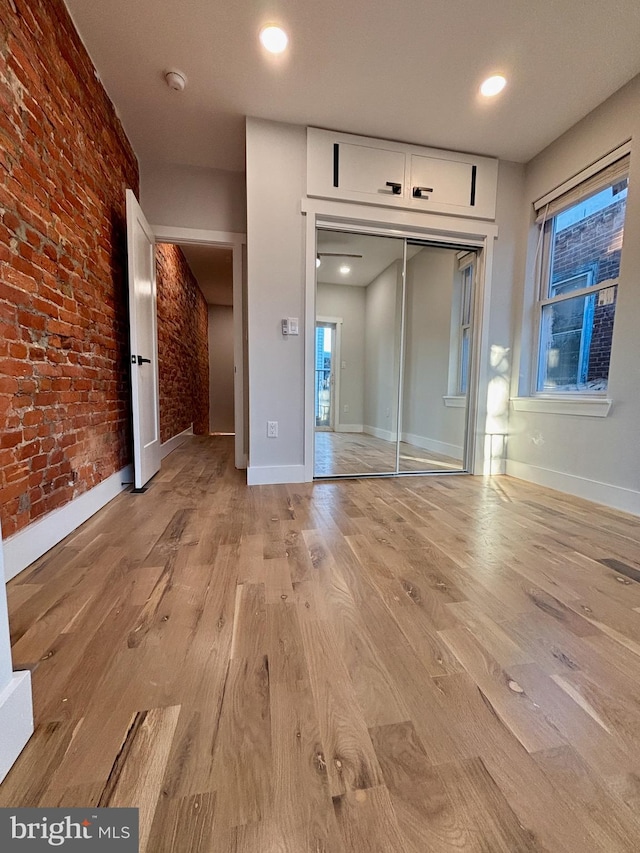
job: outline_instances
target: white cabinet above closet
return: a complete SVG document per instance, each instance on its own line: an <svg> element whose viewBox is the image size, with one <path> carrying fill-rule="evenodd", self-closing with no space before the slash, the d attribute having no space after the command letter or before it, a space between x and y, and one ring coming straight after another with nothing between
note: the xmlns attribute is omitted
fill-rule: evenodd
<svg viewBox="0 0 640 853"><path fill-rule="evenodd" d="M495 219L498 161L494 159L316 129L307 128L307 195L318 197L487 219Z"/></svg>

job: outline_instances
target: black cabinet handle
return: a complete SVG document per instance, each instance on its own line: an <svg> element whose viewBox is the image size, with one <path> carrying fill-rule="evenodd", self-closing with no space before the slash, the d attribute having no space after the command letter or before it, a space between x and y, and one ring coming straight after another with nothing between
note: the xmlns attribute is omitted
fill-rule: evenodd
<svg viewBox="0 0 640 853"><path fill-rule="evenodd" d="M132 364L136 364L136 363L140 366L144 363L151 363L151 359L145 358L139 355L133 355L132 354L131 359Z"/></svg>
<svg viewBox="0 0 640 853"><path fill-rule="evenodd" d="M425 198L424 193L433 193L433 188L418 186L414 186L412 192L413 198Z"/></svg>
<svg viewBox="0 0 640 853"><path fill-rule="evenodd" d="M402 184L400 183L387 181L386 184L387 187L391 187L392 194L396 195L400 195L402 191Z"/></svg>

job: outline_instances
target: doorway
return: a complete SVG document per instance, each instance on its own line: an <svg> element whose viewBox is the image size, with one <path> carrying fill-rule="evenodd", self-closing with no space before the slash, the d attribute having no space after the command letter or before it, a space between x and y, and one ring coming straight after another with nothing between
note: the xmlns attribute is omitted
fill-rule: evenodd
<svg viewBox="0 0 640 853"><path fill-rule="evenodd" d="M314 381L315 393L315 426L318 431L334 431L339 424L339 415L335 408L339 390L340 338L339 333L342 321L338 318L332 318L318 317L316 321L315 338L315 377Z"/></svg>
<svg viewBox="0 0 640 853"><path fill-rule="evenodd" d="M246 336L246 282L245 275L246 265L245 252L246 236L242 234L156 225L153 229L156 241L180 245L190 264L198 269L202 257L210 259L213 252L217 253L218 261L230 267L224 277L227 283L223 294L218 293L208 299L210 306L223 305L222 309L216 313L225 315L222 319L225 329L224 334L229 344L232 339L232 365L227 346L225 362L228 368L221 379L226 395L224 411L219 412L227 428L212 430L216 432L235 432L235 467L241 469L246 469L248 456L247 413ZM233 418L233 430L227 427ZM211 310L208 322L211 328ZM212 424L211 419L208 426L211 432ZM214 318L214 329L218 318ZM232 377L228 374L232 368Z"/></svg>
<svg viewBox="0 0 640 853"><path fill-rule="evenodd" d="M314 478L354 476L468 472L469 468L469 435L470 360L473 347L475 274L477 267L477 251L469 246L319 227L316 234L316 374L314 452ZM337 370L331 326L320 318L328 314L341 315L342 352ZM331 378L336 372L340 377L340 390ZM332 419L339 412L339 430Z"/></svg>

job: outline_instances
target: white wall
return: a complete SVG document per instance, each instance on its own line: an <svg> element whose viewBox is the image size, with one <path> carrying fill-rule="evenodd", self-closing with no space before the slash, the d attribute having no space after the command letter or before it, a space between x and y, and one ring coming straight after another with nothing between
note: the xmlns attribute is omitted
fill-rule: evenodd
<svg viewBox="0 0 640 853"><path fill-rule="evenodd" d="M528 222L520 238L520 245L529 249L526 261L521 267L524 282L520 286L515 336L516 360L512 389L514 394L526 395L531 385L532 322L535 287L533 268L536 235L531 202L632 137L631 166L624 239L610 369L608 395L614 401L609 417L601 418L516 411L511 413L508 452L509 472L640 514L640 455L638 451L638 425L640 421L640 371L638 367L638 330L640 324L640 209L640 81L639 76L610 98L528 164L522 208Z"/></svg>
<svg viewBox="0 0 640 853"><path fill-rule="evenodd" d="M209 379L209 423L211 432L234 432L234 349L233 308L230 306L208 305Z"/></svg>
<svg viewBox="0 0 640 853"><path fill-rule="evenodd" d="M282 336L280 319L288 317L304 318L304 232L301 205L306 183L306 128L248 118L247 123L247 266L250 452L248 483L304 481L304 323L300 321L300 335ZM279 426L279 438L267 438L267 420L276 420Z"/></svg>
<svg viewBox="0 0 640 853"><path fill-rule="evenodd" d="M305 246L306 218L300 213L306 187L306 128L249 118L247 122L247 192L250 450L249 483L301 481L305 479L304 456L304 323L298 337L283 338L280 329L281 318L291 316L302 318L305 305ZM514 280L514 234L521 233L516 224L522 216L522 197L518 194L522 179L523 166L500 164L498 187L498 226L500 230L493 257L494 269L489 286L491 297L485 335L509 349L512 313L510 293ZM279 421L279 439L267 439L267 420ZM429 226L430 218L425 216L425 227ZM486 403L480 400L480 411Z"/></svg>
<svg viewBox="0 0 640 853"><path fill-rule="evenodd" d="M397 437L397 417L402 285L402 261L397 260L379 274L366 288L365 335L365 366L364 431L393 442Z"/></svg>
<svg viewBox="0 0 640 853"><path fill-rule="evenodd" d="M143 162L140 166L140 187L141 205L150 224L186 228L244 233L246 229L246 199L245 178L243 173L172 164Z"/></svg>
<svg viewBox="0 0 640 853"><path fill-rule="evenodd" d="M5 776L33 732L33 716L30 671L13 673L8 618L4 563L2 549L2 541L0 536L0 783Z"/></svg>
<svg viewBox="0 0 640 853"><path fill-rule="evenodd" d="M348 425L362 426L364 414L363 406L364 392L364 348L365 326L365 288L319 282L317 286L316 315L342 318L341 348L340 361L347 364L343 369L340 364L335 368L339 371L340 389L337 421L342 429L348 430ZM349 412L344 412L344 405L349 406Z"/></svg>
<svg viewBox="0 0 640 853"><path fill-rule="evenodd" d="M499 234L495 244L491 282L491 310L487 332L489 347L487 410L486 431L491 436L486 451L490 458L489 470L496 475L506 472L510 410L509 405L511 375L516 366L514 335L514 317L520 318L520 292L522 281L522 269L525 252L521 239L525 223L528 219L528 210L523 203L525 170L524 165L502 161L499 165L496 220L499 226Z"/></svg>
<svg viewBox="0 0 640 853"><path fill-rule="evenodd" d="M466 409L445 407L443 398L449 393L449 364L451 351L452 308L454 292L454 278L457 272L456 251L426 247L407 262L407 292L405 330L405 364L403 388L403 409L402 432L406 440L437 452L443 452L462 460Z"/></svg>

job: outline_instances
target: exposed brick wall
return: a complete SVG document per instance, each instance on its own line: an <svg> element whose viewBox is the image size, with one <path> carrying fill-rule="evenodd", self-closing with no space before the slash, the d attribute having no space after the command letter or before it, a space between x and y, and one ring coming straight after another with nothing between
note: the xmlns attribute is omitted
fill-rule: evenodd
<svg viewBox="0 0 640 853"><path fill-rule="evenodd" d="M555 239L553 252L554 268L554 283L575 275L591 272L594 284L611 279L617 279L619 275L626 203L623 199L559 232ZM613 302L609 304L599 304L600 300L596 297L593 321L593 327L587 372L587 382L593 384L607 379L610 361L617 289L614 288Z"/></svg>
<svg viewBox="0 0 640 853"><path fill-rule="evenodd" d="M62 0L0 0L0 513L5 537L102 481L130 461L130 425L124 190L128 186L138 191L138 164L111 104L76 33Z"/></svg>
<svg viewBox="0 0 640 853"><path fill-rule="evenodd" d="M207 304L180 248L170 244L158 244L156 248L156 262L158 305L158 340L161 440L166 441L189 427L193 423L195 434L207 434L209 430L209 365L208 342L208 311Z"/></svg>

